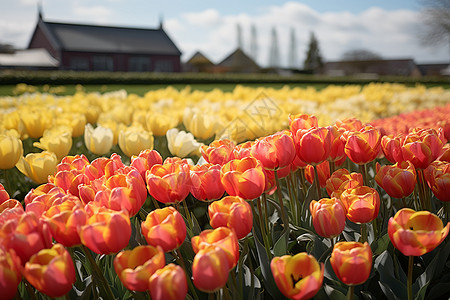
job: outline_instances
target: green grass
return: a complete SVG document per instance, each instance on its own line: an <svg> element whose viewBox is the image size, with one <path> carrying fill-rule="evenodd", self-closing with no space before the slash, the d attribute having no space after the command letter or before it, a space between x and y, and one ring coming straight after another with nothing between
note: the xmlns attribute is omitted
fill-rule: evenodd
<svg viewBox="0 0 450 300"><path fill-rule="evenodd" d="M123 85L117 84L112 84L110 85L83 85L85 91L90 92L101 92L101 93L120 90L121 89L125 89L130 94L136 94L142 97L147 91L166 88L168 85L161 84L145 85L137 85L127 84ZM228 92L233 90L237 84L229 84L220 83L216 84L175 84L169 85L174 88L180 90L188 86L190 86L192 90L210 91L216 88ZM0 88L0 96L12 96L15 85L2 85ZM263 86L279 89L286 85L281 83L265 84L255 84L242 84L243 86L254 87L254 88ZM288 84L291 87L305 87L312 86L317 89L321 89L327 86L329 84L312 84ZM76 90L76 85L64 85L65 89L64 95L73 95ZM43 91L43 86L36 86L38 91Z"/></svg>
<svg viewBox="0 0 450 300"><path fill-rule="evenodd" d="M236 86L238 84L224 83L218 83L214 84L170 84L172 85L158 84L145 85L137 84L120 84L98 85L83 85L86 92L100 92L102 93L124 89L130 94L136 94L142 97L147 91L166 88L167 86L171 86L176 89L180 90L188 86L190 86L192 90L210 91L216 88L228 92L232 91ZM291 83L287 84L281 83L244 83L241 85L255 88L258 87L263 87L279 89L286 85L292 88L297 87L304 88L312 86L318 90L320 90L331 84L325 83ZM0 85L0 96L12 96L15 85ZM73 95L76 90L76 85L64 85L66 91L60 94L67 95ZM450 84L423 84L428 87L441 86L446 89L450 89ZM43 92L43 85L36 85L37 90ZM414 86L414 84L406 84L409 86ZM51 86L55 88L59 86Z"/></svg>

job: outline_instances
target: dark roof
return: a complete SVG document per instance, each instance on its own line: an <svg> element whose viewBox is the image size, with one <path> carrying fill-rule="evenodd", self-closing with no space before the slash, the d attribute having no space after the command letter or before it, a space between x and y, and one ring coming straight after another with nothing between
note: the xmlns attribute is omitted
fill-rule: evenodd
<svg viewBox="0 0 450 300"><path fill-rule="evenodd" d="M40 19L38 24L47 35L52 44L57 48L68 51L94 52L113 53L133 53L152 54L181 55L180 51L162 28L154 29L106 26L78 24L47 22Z"/></svg>

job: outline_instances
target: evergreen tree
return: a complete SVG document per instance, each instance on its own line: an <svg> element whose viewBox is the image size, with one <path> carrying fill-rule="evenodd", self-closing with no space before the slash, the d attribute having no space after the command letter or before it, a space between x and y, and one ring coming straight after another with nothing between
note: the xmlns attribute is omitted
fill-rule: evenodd
<svg viewBox="0 0 450 300"><path fill-rule="evenodd" d="M313 32L311 32L310 36L310 40L308 45L308 49L306 53L306 57L304 63L304 69L307 70L315 72L319 70L323 65L322 57L321 57L318 40L316 38Z"/></svg>
<svg viewBox="0 0 450 300"><path fill-rule="evenodd" d="M276 68L280 66L280 58L278 44L278 40L277 33L275 27L272 27L271 36L271 40L269 56L269 67Z"/></svg>

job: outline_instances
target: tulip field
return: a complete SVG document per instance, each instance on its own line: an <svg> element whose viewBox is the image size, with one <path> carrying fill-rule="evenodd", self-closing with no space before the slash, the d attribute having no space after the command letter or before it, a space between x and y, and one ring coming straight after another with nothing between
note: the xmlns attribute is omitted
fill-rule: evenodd
<svg viewBox="0 0 450 300"><path fill-rule="evenodd" d="M81 85L73 95L36 91L25 85L18 86L16 96L0 96L0 299L238 299L450 299L450 291L450 90L441 87L407 86L400 84L372 83L365 85L328 86L322 89L293 87L276 88L239 86L228 92L218 89L206 91L168 87L150 91L141 96L121 90L110 92L86 92Z"/></svg>

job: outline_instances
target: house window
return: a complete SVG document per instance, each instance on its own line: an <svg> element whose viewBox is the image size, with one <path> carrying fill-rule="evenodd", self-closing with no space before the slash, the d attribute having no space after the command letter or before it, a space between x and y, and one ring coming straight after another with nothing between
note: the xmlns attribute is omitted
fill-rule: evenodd
<svg viewBox="0 0 450 300"><path fill-rule="evenodd" d="M83 57L72 57L70 61L70 69L73 70L84 71L89 70L89 62L87 58Z"/></svg>
<svg viewBox="0 0 450 300"><path fill-rule="evenodd" d="M159 60L155 62L154 67L154 71L157 72L173 72L173 65L172 61L168 60Z"/></svg>
<svg viewBox="0 0 450 300"><path fill-rule="evenodd" d="M150 58L145 56L133 56L135 57L130 57L129 62L128 70L134 72L145 72L150 71Z"/></svg>
<svg viewBox="0 0 450 300"><path fill-rule="evenodd" d="M96 71L113 71L113 61L112 57L108 56L94 56L93 59L93 70Z"/></svg>

